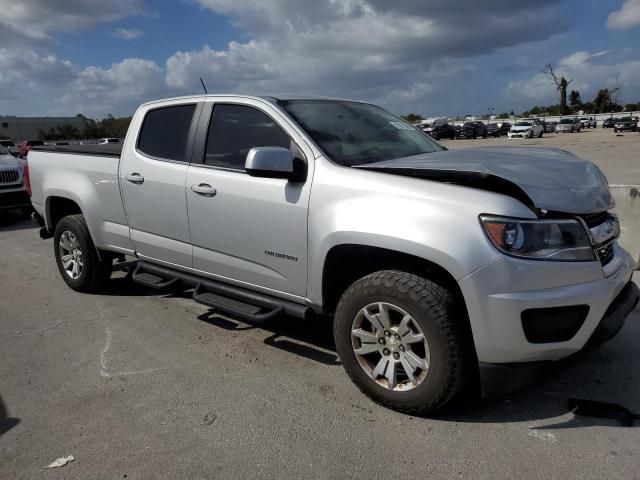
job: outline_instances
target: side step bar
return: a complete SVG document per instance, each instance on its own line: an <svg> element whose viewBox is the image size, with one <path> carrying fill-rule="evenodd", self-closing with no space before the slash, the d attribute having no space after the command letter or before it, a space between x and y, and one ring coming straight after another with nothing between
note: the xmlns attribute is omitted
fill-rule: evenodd
<svg viewBox="0 0 640 480"><path fill-rule="evenodd" d="M193 287L193 299L198 302L211 307L220 312L246 321L259 323L268 320L281 313L304 319L309 311L310 307L231 285L138 260L138 262L132 275L133 280L149 287L159 289L165 288L180 283Z"/></svg>

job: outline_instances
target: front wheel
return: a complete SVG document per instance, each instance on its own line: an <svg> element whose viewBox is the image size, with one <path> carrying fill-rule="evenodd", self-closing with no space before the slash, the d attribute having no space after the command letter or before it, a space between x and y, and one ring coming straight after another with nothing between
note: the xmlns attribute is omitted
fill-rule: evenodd
<svg viewBox="0 0 640 480"><path fill-rule="evenodd" d="M60 274L69 287L80 292L91 292L99 290L110 277L112 269L112 255L108 252L98 252L91 238L84 216L77 214L67 216L61 219L56 226L54 234L54 253Z"/></svg>
<svg viewBox="0 0 640 480"><path fill-rule="evenodd" d="M433 412L442 407L458 393L471 373L470 359L464 328L464 314L454 300L454 296L445 288L424 278L401 271L385 270L365 276L351 285L341 298L336 311L334 323L334 334L337 352L347 373L359 389L375 401L388 407L410 414Z"/></svg>

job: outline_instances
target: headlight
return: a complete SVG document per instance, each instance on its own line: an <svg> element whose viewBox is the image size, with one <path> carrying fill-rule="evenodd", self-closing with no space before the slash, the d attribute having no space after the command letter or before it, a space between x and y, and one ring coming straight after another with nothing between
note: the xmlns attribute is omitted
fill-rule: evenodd
<svg viewBox="0 0 640 480"><path fill-rule="evenodd" d="M487 235L496 248L508 255L524 258L555 261L594 261L595 257L588 233L580 222L576 220L523 220L484 215L479 218Z"/></svg>

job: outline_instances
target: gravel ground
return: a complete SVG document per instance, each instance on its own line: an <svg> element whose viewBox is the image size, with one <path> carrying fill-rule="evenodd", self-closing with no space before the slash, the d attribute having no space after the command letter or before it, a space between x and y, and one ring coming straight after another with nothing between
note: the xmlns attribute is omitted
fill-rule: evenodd
<svg viewBox="0 0 640 480"><path fill-rule="evenodd" d="M567 397L611 401L640 412L640 310L635 310L619 336L570 367L555 372L544 383L500 401L484 402L465 399L435 418L417 418L396 413L373 404L350 383L335 354L329 323L320 319L306 322L283 317L259 328L212 314L208 309L189 300L182 291L163 295L128 282L119 273L102 295L85 295L70 291L59 277L53 258L51 240L43 242L25 218L0 219L0 286L0 479L93 479L358 478L428 478L627 479L640 477L640 429L619 427L615 421L575 417L566 407ZM515 142L562 146L598 162L614 182L640 182L637 149L640 133L616 137L611 130L586 131L578 134ZM451 147L509 143L504 139L444 142ZM76 457L68 466L49 470L43 468L57 458L69 455ZM598 141L590 150L587 143L594 138Z"/></svg>

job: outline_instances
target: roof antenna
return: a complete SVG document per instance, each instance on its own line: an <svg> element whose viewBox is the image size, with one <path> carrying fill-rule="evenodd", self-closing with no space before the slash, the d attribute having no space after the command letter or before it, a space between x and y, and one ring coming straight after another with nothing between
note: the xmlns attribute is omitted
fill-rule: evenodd
<svg viewBox="0 0 640 480"><path fill-rule="evenodd" d="M208 94L208 92L204 82L202 78L203 77L200 77L200 81L204 90L205 94Z"/></svg>

